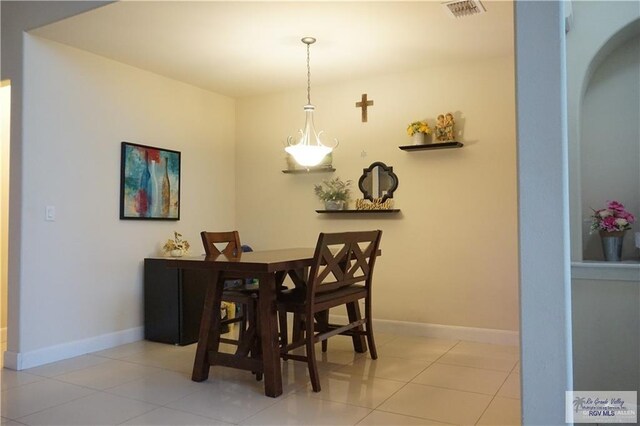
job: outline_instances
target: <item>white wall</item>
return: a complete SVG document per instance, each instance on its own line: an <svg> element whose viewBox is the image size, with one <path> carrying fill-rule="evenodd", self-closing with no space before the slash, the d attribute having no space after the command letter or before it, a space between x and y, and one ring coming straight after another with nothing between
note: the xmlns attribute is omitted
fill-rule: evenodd
<svg viewBox="0 0 640 426"><path fill-rule="evenodd" d="M9 350L20 351L20 317L21 282L22 210L22 171L23 87L24 83L23 72L23 32L99 6L109 2L84 1L80 2L52 2L0 2L1 56L2 65L0 69L2 80L10 80L12 93L11 108L11 138L10 175L9 238L12 243L9 247L8 270L8 331L7 346Z"/></svg>
<svg viewBox="0 0 640 426"><path fill-rule="evenodd" d="M237 111L238 198L238 225L244 240L259 248L315 245L319 231L383 229L382 255L376 267L374 306L376 318L381 319L518 331L516 187L514 65L512 56L496 60L426 69L312 89L312 102L317 106L316 127L341 140L333 156L336 172L332 174L291 175L280 172L286 167L283 142L303 125L305 90L239 100ZM355 193L358 197L357 181L363 169L376 160L393 167L399 179L399 187L394 197L396 207L403 211L398 216L333 216L316 214L314 210L322 206L313 193L313 184L335 176L353 180ZM427 118L433 125L436 115L450 111L455 112L465 147L454 150L407 152L399 150L398 146L412 143L405 130L409 122ZM364 92L375 102L369 109L368 123L361 123L361 110L354 105Z"/></svg>
<svg viewBox="0 0 640 426"><path fill-rule="evenodd" d="M592 208L599 209L605 207L607 200L616 200L622 202L626 208L640 219L640 129L637 124L640 112L640 37L635 37L618 47L608 55L594 72L588 84L582 103L580 142L581 158L582 215L587 219L592 212ZM585 222L582 229L583 258L590 260L603 260L599 234L589 235L590 222ZM637 259L637 250L634 244L633 232L640 230L640 224L636 223L625 239L623 247L623 259Z"/></svg>
<svg viewBox="0 0 640 426"><path fill-rule="evenodd" d="M25 353L42 348L142 326L142 258L156 254L160 244L178 230L194 243L196 253L200 254L198 232L207 227L233 227L235 214L234 155L235 102L231 99L75 49L27 35L25 39L24 94L22 254L20 312L20 352ZM182 151L181 218L180 222L122 221L118 219L119 200L120 144L123 140ZM57 221L44 222L45 205L56 205Z"/></svg>
<svg viewBox="0 0 640 426"><path fill-rule="evenodd" d="M640 389L640 287L638 283L638 272L636 269L627 280L577 279L572 280L574 355L574 390L594 390L631 391Z"/></svg>

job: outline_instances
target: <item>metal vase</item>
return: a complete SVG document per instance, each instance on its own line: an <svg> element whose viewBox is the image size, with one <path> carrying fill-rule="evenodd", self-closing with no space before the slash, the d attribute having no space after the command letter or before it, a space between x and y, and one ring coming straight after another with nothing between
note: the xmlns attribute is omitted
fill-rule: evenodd
<svg viewBox="0 0 640 426"><path fill-rule="evenodd" d="M325 210L342 210L344 207L344 201L340 200L336 201L337 200L328 200L326 201L325 202Z"/></svg>
<svg viewBox="0 0 640 426"><path fill-rule="evenodd" d="M622 260L622 250L624 234L624 231L612 232L607 232L601 231L600 233L603 252L606 261L618 262Z"/></svg>

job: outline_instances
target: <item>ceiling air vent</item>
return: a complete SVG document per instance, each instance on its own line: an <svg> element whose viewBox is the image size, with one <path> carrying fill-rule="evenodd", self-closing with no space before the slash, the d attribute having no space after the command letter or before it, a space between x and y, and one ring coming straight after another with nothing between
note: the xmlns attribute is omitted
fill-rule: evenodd
<svg viewBox="0 0 640 426"><path fill-rule="evenodd" d="M459 18L479 14L487 12L484 7L479 0L460 0L458 1L454 1L442 3L443 6L452 17Z"/></svg>

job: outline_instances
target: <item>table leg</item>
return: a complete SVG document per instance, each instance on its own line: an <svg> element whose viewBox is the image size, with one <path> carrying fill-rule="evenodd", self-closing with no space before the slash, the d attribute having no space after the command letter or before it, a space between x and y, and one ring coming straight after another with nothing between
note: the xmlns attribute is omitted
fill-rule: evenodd
<svg viewBox="0 0 640 426"><path fill-rule="evenodd" d="M198 382L207 380L210 368L210 363L208 357L208 350L218 351L221 318L220 317L220 310L223 286L218 282L222 276L219 271L211 271L204 304L195 359L192 376L192 380Z"/></svg>
<svg viewBox="0 0 640 426"><path fill-rule="evenodd" d="M288 271L288 274L293 282L296 288L305 288L307 279L309 272L309 267L294 269ZM302 315L298 313L293 314L292 342L296 342L302 339L302 335L303 329L301 325L302 323ZM326 340L322 345L326 346Z"/></svg>
<svg viewBox="0 0 640 426"><path fill-rule="evenodd" d="M280 396L283 392L282 387L282 380L278 338L278 328L277 315L275 303L276 299L276 284L274 274L265 273L258 276L259 284L259 323L260 327L264 373L265 395L272 397Z"/></svg>
<svg viewBox="0 0 640 426"><path fill-rule="evenodd" d="M361 314L358 302L347 303L347 310L349 322L353 322L361 319ZM364 335L352 335L354 350L359 353L363 353L367 351L367 347ZM355 329L362 331L363 327L361 326Z"/></svg>

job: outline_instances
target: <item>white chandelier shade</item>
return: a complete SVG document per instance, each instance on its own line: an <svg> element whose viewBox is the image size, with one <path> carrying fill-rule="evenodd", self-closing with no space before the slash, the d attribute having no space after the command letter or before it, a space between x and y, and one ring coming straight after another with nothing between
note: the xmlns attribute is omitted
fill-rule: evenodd
<svg viewBox="0 0 640 426"><path fill-rule="evenodd" d="M313 113L316 108L312 105L304 105L305 117L305 124L304 129L299 131L300 137L297 143L293 144L293 139L290 135L288 139L288 145L284 150L292 155L298 164L307 167L318 165L322 161L325 156L331 152L333 148L322 144L320 137L323 131L316 132L314 124Z"/></svg>

